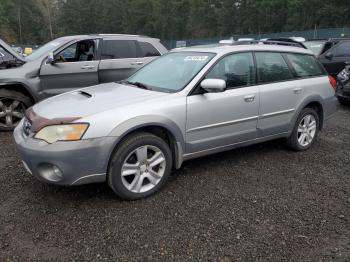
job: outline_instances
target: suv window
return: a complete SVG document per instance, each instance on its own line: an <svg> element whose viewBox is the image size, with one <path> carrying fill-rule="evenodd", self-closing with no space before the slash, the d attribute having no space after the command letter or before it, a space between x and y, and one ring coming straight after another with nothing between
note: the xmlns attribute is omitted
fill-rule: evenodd
<svg viewBox="0 0 350 262"><path fill-rule="evenodd" d="M236 54L233 54L225 57L216 64L207 75L205 79L220 79L225 80L227 84L227 88L229 89L247 86L255 84L255 77L254 62L252 53L240 53Z"/></svg>
<svg viewBox="0 0 350 262"><path fill-rule="evenodd" d="M283 57L280 53L266 52L256 52L257 68L258 73L259 83L268 83L289 80L293 78L293 76L288 66Z"/></svg>
<svg viewBox="0 0 350 262"><path fill-rule="evenodd" d="M298 77L303 77L312 76L323 75L323 71L318 63L314 57L309 55L295 54L287 54L288 59L292 65Z"/></svg>
<svg viewBox="0 0 350 262"><path fill-rule="evenodd" d="M95 44L93 40L84 40L86 41L81 41L73 44L64 49L55 56L56 61L61 63L66 62L76 62L89 61L93 61L95 56L94 57L95 51Z"/></svg>
<svg viewBox="0 0 350 262"><path fill-rule="evenodd" d="M104 40L102 48L101 56L101 60L112 59L132 58L136 58L136 53L137 49L136 46L137 42L133 40Z"/></svg>
<svg viewBox="0 0 350 262"><path fill-rule="evenodd" d="M160 54L158 50L151 44L146 42L139 42L139 43L141 49L142 55L142 57L149 57L160 56Z"/></svg>
<svg viewBox="0 0 350 262"><path fill-rule="evenodd" d="M340 44L336 46L334 56L337 57L346 57L350 56L350 42L344 42L340 43Z"/></svg>

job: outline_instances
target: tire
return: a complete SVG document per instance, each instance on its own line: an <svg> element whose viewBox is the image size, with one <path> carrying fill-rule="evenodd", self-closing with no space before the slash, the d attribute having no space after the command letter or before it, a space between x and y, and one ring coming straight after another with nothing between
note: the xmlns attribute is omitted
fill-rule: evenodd
<svg viewBox="0 0 350 262"><path fill-rule="evenodd" d="M30 98L19 92L6 89L0 89L0 131L12 131L17 125L24 116L25 110L31 106L32 102Z"/></svg>
<svg viewBox="0 0 350 262"><path fill-rule="evenodd" d="M304 108L299 115L294 128L291 135L287 140L287 142L290 148L295 151L304 151L309 149L314 143L317 137L319 131L320 123L318 113L314 109L310 108ZM316 123L311 125L305 124L307 121L307 116L310 116L310 121L312 120ZM305 135L307 131L309 135ZM304 133L304 140L302 136ZM303 144L300 140L305 142ZM302 130L299 130L299 126L300 128ZM307 144L307 139L309 141ZM312 139L309 138L312 136ZM304 130L301 132L299 131Z"/></svg>
<svg viewBox="0 0 350 262"><path fill-rule="evenodd" d="M131 135L121 142L113 154L110 161L107 180L109 185L116 194L121 198L127 200L135 200L145 198L157 192L166 182L172 169L172 153L167 143L161 138L149 133L141 132Z"/></svg>

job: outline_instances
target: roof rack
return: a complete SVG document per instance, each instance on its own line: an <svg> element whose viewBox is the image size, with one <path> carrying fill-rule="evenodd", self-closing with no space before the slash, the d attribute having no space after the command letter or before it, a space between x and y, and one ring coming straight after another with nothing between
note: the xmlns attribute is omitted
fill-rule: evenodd
<svg viewBox="0 0 350 262"><path fill-rule="evenodd" d="M297 47L307 49L307 48L303 43L289 39L277 40L279 39L269 39L260 41L262 40L242 41L237 41L231 44L232 45L244 45L257 44L276 45L289 46L293 47Z"/></svg>
<svg viewBox="0 0 350 262"><path fill-rule="evenodd" d="M106 36L120 36L135 37L146 37L148 36L140 35L124 34L88 34L91 36L103 36L101 37Z"/></svg>

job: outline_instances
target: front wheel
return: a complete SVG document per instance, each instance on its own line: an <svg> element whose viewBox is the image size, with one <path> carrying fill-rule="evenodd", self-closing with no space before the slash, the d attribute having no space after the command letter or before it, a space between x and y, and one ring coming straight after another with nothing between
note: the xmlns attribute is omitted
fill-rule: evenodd
<svg viewBox="0 0 350 262"><path fill-rule="evenodd" d="M119 197L128 200L134 200L147 197L158 191L165 183L172 169L172 154L167 143L161 138L149 133L140 132L127 137L118 147L111 159L108 175L108 184Z"/></svg>
<svg viewBox="0 0 350 262"><path fill-rule="evenodd" d="M10 131L14 129L19 123L24 116L25 110L31 106L31 99L21 93L15 91L4 89L0 89L0 131Z"/></svg>
<svg viewBox="0 0 350 262"><path fill-rule="evenodd" d="M305 108L300 114L296 122L295 126L291 135L288 139L288 143L291 148L296 151L304 151L308 149L312 146L316 139L318 134L319 128L319 118L318 114L314 109L310 108Z"/></svg>

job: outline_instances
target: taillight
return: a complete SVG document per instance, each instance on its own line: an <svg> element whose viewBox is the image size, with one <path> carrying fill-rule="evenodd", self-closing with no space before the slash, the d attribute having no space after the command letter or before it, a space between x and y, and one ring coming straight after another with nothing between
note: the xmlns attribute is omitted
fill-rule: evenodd
<svg viewBox="0 0 350 262"><path fill-rule="evenodd" d="M335 78L331 76L327 76L329 77L329 81L334 90L335 92L337 88L337 82Z"/></svg>

